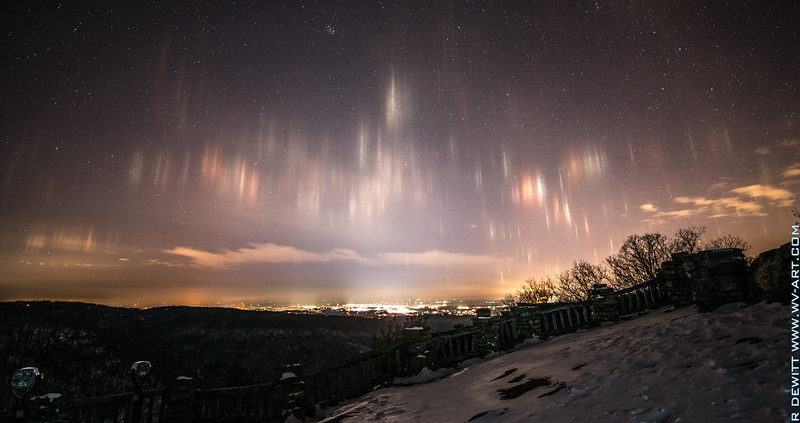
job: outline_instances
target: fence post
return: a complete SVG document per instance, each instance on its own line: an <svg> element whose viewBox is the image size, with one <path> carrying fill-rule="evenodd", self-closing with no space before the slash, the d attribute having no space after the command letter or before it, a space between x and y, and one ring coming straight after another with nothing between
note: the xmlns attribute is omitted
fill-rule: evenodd
<svg viewBox="0 0 800 423"><path fill-rule="evenodd" d="M140 390L136 391L131 400L131 418L132 422L139 423L141 420L141 414L143 403L142 399L140 396Z"/></svg>
<svg viewBox="0 0 800 423"><path fill-rule="evenodd" d="M188 422L192 421L196 413L195 394L201 387L202 381L198 370L192 371L181 372L176 378L170 388L169 397L169 402L167 410L167 421L178 423Z"/></svg>
<svg viewBox="0 0 800 423"><path fill-rule="evenodd" d="M302 364L295 363L284 366L281 372L281 376L275 385L281 390L282 394L285 398L285 407L282 411L283 418L288 418L291 414L303 421L307 415L311 410L310 404L307 404L306 384L303 379L303 368Z"/></svg>
<svg viewBox="0 0 800 423"><path fill-rule="evenodd" d="M501 338L500 334L501 328L501 316L490 316L491 309L478 309L478 313L477 317L473 319L473 326L479 327L479 332L477 345L479 354L484 355L492 351L500 351L501 347Z"/></svg>
<svg viewBox="0 0 800 423"><path fill-rule="evenodd" d="M132 398L132 403L131 418L133 422L138 423L140 422L143 403L141 396L142 388L151 373L152 367L150 361L138 361L133 363L129 371L129 376L134 385L134 395Z"/></svg>

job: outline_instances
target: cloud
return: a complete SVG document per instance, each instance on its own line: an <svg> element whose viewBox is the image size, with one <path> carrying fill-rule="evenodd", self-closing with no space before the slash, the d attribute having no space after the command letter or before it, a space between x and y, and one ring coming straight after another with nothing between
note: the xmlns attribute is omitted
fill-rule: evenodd
<svg viewBox="0 0 800 423"><path fill-rule="evenodd" d="M794 197L790 191L780 188L772 187L768 185L756 184L748 186L733 189L729 192L756 198L764 198L776 202L778 206L785 207L791 207Z"/></svg>
<svg viewBox="0 0 800 423"><path fill-rule="evenodd" d="M640 208L643 212L652 214L647 219L672 219L685 218L700 215L706 215L711 218L732 217L765 216L764 206L781 207L792 207L795 196L789 191L785 189L763 184L756 184L729 189L723 197L711 198L703 196L678 196L672 201L680 207L675 210L661 210L651 203L642 204ZM753 199L763 200L758 202L753 201Z"/></svg>
<svg viewBox="0 0 800 423"><path fill-rule="evenodd" d="M142 264L149 266L177 267L187 267L184 263L164 260L153 258L154 259L149 259L142 262Z"/></svg>
<svg viewBox="0 0 800 423"><path fill-rule="evenodd" d="M695 208L686 210L686 212L693 211L693 213L686 213L685 215L699 214L704 213L710 213L710 217L714 218L718 217L737 216L741 217L746 216L764 216L765 214L762 209L762 206L753 202L734 197L725 197L713 199L702 197L676 197L674 201L679 204L687 204L695 206Z"/></svg>
<svg viewBox="0 0 800 423"><path fill-rule="evenodd" d="M704 210L694 209L682 209L678 210L657 212L653 217L656 218L668 219L673 218L683 218L692 216L700 213Z"/></svg>
<svg viewBox="0 0 800 423"><path fill-rule="evenodd" d="M188 247L176 247L163 251L168 254L182 256L191 260L193 265L198 267L215 268L229 268L248 263L283 263L348 261L365 262L364 258L354 251L345 249L335 249L325 253L317 253L301 250L293 247L279 245L271 243L263 243L261 244L250 244L250 247L233 250L227 250L217 253L195 249Z"/></svg>
<svg viewBox="0 0 800 423"><path fill-rule="evenodd" d="M800 163L795 163L786 169L782 174L783 177L788 179L796 176L800 176Z"/></svg>
<svg viewBox="0 0 800 423"><path fill-rule="evenodd" d="M352 262L372 266L482 266L502 264L507 260L492 256L454 253L435 250L423 252L399 252L381 253L371 257L365 257L352 250L346 249L334 249L324 253L310 252L292 247L268 243L254 244L248 247L235 250L224 250L220 252L212 252L180 246L163 251L168 254L180 256L189 259L191 266L214 269L226 269L253 263L306 263L315 262L319 263L334 262ZM152 264L171 263L164 261L156 260Z"/></svg>
<svg viewBox="0 0 800 423"><path fill-rule="evenodd" d="M649 213L653 213L657 211L658 210L656 206L652 204L648 203L640 205L640 209L644 212Z"/></svg>
<svg viewBox="0 0 800 423"><path fill-rule="evenodd" d="M796 139L787 139L780 142L775 143L771 145L765 146L761 146L755 149L754 153L758 155L772 155L776 149L785 148L783 149L796 150L800 145L800 140Z"/></svg>
<svg viewBox="0 0 800 423"><path fill-rule="evenodd" d="M754 150L754 153L758 155L768 155L772 154L771 148L768 146L761 146L763 147L759 147Z"/></svg>
<svg viewBox="0 0 800 423"><path fill-rule="evenodd" d="M787 139L777 144L779 146L791 149L800 147L800 140L798 139Z"/></svg>

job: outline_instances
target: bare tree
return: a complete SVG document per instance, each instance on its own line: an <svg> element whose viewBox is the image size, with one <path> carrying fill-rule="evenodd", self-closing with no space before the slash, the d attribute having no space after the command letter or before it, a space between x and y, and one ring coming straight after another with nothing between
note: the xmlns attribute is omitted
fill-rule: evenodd
<svg viewBox="0 0 800 423"><path fill-rule="evenodd" d="M675 238L670 243L670 248L671 252L681 252L696 253L702 249L702 244L700 240L702 236L706 231L706 228L702 226L690 226L690 227L679 229L675 232Z"/></svg>
<svg viewBox="0 0 800 423"><path fill-rule="evenodd" d="M517 301L516 300L517 296L513 293L508 293L506 294L505 294L504 298L500 300L500 303L506 306L507 306L511 307L516 306Z"/></svg>
<svg viewBox="0 0 800 423"><path fill-rule="evenodd" d="M655 278L657 270L664 261L668 261L671 257L671 252L666 237L659 233L647 233L643 235L630 235L623 244L617 254L607 258L606 262L609 266L614 276L616 285L621 288L629 287Z"/></svg>
<svg viewBox="0 0 800 423"><path fill-rule="evenodd" d="M570 269L561 273L557 277L558 285L556 288L556 293L560 301L573 302L588 301L594 285L609 282L609 274L606 268L601 265L594 265L582 260L573 263Z"/></svg>
<svg viewBox="0 0 800 423"><path fill-rule="evenodd" d="M741 249L745 251L749 250L751 247L749 243L739 236L731 234L729 234L716 239L708 243L707 248L710 249L737 248Z"/></svg>
<svg viewBox="0 0 800 423"><path fill-rule="evenodd" d="M525 281L522 286L517 292L516 297L516 302L535 303L547 303L555 296L554 282L549 277L538 280L530 278Z"/></svg>

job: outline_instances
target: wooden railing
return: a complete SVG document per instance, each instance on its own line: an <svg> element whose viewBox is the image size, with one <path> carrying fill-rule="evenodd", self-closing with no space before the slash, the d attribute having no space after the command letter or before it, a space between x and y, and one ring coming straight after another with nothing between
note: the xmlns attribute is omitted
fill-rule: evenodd
<svg viewBox="0 0 800 423"><path fill-rule="evenodd" d="M382 349L361 354L345 361L326 366L303 378L305 384L309 402L314 403L332 404L347 398L351 398L370 391L376 386L391 381L396 376L402 374L404 367L404 349L409 347L404 344L397 344Z"/></svg>
<svg viewBox="0 0 800 423"><path fill-rule="evenodd" d="M140 422L152 423L165 421L168 389L160 388L161 389L148 390L137 393L127 393L95 398L78 399L72 403L74 420L81 422L103 422L107 421Z"/></svg>
<svg viewBox="0 0 800 423"><path fill-rule="evenodd" d="M480 330L476 328L470 328L466 330L457 330L438 334L433 339L433 346L431 360L444 366L463 361L466 359L478 356L480 353L478 349L477 338L480 334Z"/></svg>
<svg viewBox="0 0 800 423"><path fill-rule="evenodd" d="M657 307L663 303L664 296L660 285L657 280L653 280L628 288L616 292L619 299L620 315L628 315L640 312Z"/></svg>
<svg viewBox="0 0 800 423"><path fill-rule="evenodd" d="M124 422L147 423L167 422L167 414L166 410L170 391L167 387L158 389L146 390L136 393L132 392L98 397L80 398L63 401L64 400L30 399L23 409L8 413L0 414L0 421L72 422L89 423Z"/></svg>
<svg viewBox="0 0 800 423"><path fill-rule="evenodd" d="M546 337L575 331L579 328L589 326L594 322L590 304L582 302L580 303L571 303L555 308L542 311L541 316L542 321L541 332L537 335Z"/></svg>
<svg viewBox="0 0 800 423"><path fill-rule="evenodd" d="M287 389L279 389L274 383L249 386L203 390L196 391L193 396L194 415L200 420L205 421L280 421L285 415L287 400L284 395Z"/></svg>

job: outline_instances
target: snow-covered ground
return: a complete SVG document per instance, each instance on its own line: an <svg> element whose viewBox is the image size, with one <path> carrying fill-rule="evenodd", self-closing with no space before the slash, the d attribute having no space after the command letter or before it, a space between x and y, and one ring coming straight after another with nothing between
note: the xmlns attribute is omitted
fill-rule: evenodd
<svg viewBox="0 0 800 423"><path fill-rule="evenodd" d="M325 413L323 422L589 422L696 422L707 423L721 421L772 422L785 421L789 402L789 309L779 304L760 303L755 305L731 304L710 313L698 314L693 306L675 310L661 309L629 321L558 337L505 354L465 363L453 373L443 372L444 377L428 383L380 389Z"/></svg>

